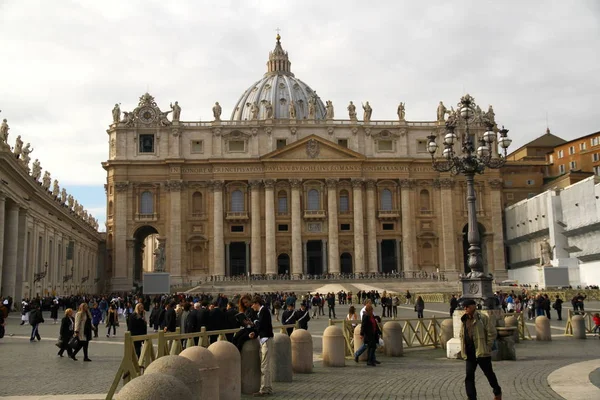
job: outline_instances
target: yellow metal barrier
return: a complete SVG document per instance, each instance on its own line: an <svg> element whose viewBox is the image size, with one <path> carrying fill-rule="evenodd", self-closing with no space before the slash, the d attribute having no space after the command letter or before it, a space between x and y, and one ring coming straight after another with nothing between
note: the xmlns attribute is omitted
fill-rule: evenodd
<svg viewBox="0 0 600 400"><path fill-rule="evenodd" d="M200 332L181 334L178 327L175 333L166 333L162 331L156 333L144 335L132 336L129 331L125 332L124 343L124 355L115 377L106 397L106 400L112 400L121 379L124 385L133 379L141 375L146 367L158 358L168 355L178 355L183 349L182 340L186 340L187 347L195 345L195 339L198 338L198 345L205 347L209 347L209 336L218 335L218 341L227 341L226 334L236 334L240 329L231 329L215 331L206 331L206 327L202 327ZM287 334L286 328L296 328L296 325L276 325L273 329L280 329L281 333ZM139 360L135 351L134 342L143 342ZM156 340L157 344L156 351L152 340Z"/></svg>
<svg viewBox="0 0 600 400"><path fill-rule="evenodd" d="M595 324L592 318L595 313L600 313L600 310L588 310L580 312L576 312L569 308L568 312L568 316L564 334L571 336L573 335L572 318L575 315L582 315L584 319L585 323L585 329L586 333L593 333L593 328L594 330Z"/></svg>

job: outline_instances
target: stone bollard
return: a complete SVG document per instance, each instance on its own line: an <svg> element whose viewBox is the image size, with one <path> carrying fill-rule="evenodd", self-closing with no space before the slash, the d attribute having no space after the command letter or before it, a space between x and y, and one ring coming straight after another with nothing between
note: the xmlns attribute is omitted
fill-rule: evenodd
<svg viewBox="0 0 600 400"><path fill-rule="evenodd" d="M171 375L177 378L189 389L192 394L194 399L200 400L202 390L200 377L197 371L196 371L194 362L184 357L176 355L167 355L159 358L152 362L145 370L144 375L160 374L161 375Z"/></svg>
<svg viewBox="0 0 600 400"><path fill-rule="evenodd" d="M241 375L241 390L243 394L252 394L257 392L260 390L261 380L261 370L260 347L259 339L250 339L243 344L241 355L241 370L245 372Z"/></svg>
<svg viewBox="0 0 600 400"><path fill-rule="evenodd" d="M307 330L301 329L295 329L290 337L291 341L292 361L292 368L294 373L311 373L313 368L313 349L312 336Z"/></svg>
<svg viewBox="0 0 600 400"><path fill-rule="evenodd" d="M505 327L515 327L517 328L514 332L514 340L515 344L520 342L520 338L518 329L518 319L514 316L508 316L504 318L505 323Z"/></svg>
<svg viewBox="0 0 600 400"><path fill-rule="evenodd" d="M354 330L354 353L355 353L363 346L364 342L363 338L361 338L360 334L361 328L361 324L358 324ZM368 355L366 349L359 358L359 361L366 361Z"/></svg>
<svg viewBox="0 0 600 400"><path fill-rule="evenodd" d="M193 400L195 398L184 383L172 375L152 374L145 374L132 380L124 386L114 398L116 400L140 400L138 399L151 400L175 399L182 400Z"/></svg>
<svg viewBox="0 0 600 400"><path fill-rule="evenodd" d="M538 341L551 341L550 322L546 316L539 316L535 319L536 339Z"/></svg>
<svg viewBox="0 0 600 400"><path fill-rule="evenodd" d="M200 398L205 399L219 399L219 378L217 361L211 351L201 346L190 346L180 353L180 356L188 359L195 363L196 369L201 381L201 394Z"/></svg>
<svg viewBox="0 0 600 400"><path fill-rule="evenodd" d="M273 355L272 359L273 365L273 382L292 382L293 378L292 360L291 339L287 334L275 333L273 340Z"/></svg>
<svg viewBox="0 0 600 400"><path fill-rule="evenodd" d="M323 334L322 343L323 365L327 367L345 367L345 341L342 329L337 326L333 325L326 328Z"/></svg>
<svg viewBox="0 0 600 400"><path fill-rule="evenodd" d="M383 337L385 354L386 356L397 357L403 356L403 341L402 326L397 322L393 321L389 321L384 324L383 329Z"/></svg>
<svg viewBox="0 0 600 400"><path fill-rule="evenodd" d="M218 366L219 386L219 400L241 400L241 358L240 353L236 346L227 341L217 341L209 346L207 350L211 351L215 358Z"/></svg>
<svg viewBox="0 0 600 400"><path fill-rule="evenodd" d="M573 338L578 339L586 339L586 332L585 321L582 315L573 315L571 319L572 330L573 334Z"/></svg>
<svg viewBox="0 0 600 400"><path fill-rule="evenodd" d="M451 319L444 319L441 323L440 328L441 326L440 344L442 348L442 349L446 350L447 348L447 342L451 339L453 338L453 320Z"/></svg>

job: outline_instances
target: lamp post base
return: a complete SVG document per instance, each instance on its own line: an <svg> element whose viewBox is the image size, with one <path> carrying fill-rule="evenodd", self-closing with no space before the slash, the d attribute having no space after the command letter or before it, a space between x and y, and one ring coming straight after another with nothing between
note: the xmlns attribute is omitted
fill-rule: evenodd
<svg viewBox="0 0 600 400"><path fill-rule="evenodd" d="M462 300L471 299L476 301L480 305L482 309L496 309L496 300L493 291L493 277L485 274L477 274L475 277L473 273L460 278L463 293Z"/></svg>

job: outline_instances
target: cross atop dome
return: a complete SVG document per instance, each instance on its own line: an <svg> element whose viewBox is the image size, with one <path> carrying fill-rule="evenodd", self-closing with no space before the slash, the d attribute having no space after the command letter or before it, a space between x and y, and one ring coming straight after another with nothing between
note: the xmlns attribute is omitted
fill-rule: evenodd
<svg viewBox="0 0 600 400"><path fill-rule="evenodd" d="M283 50L282 46L280 41L281 37L279 33L280 29L277 28L276 42L275 49L269 53L269 59L267 63L267 67L268 69L266 75L271 75L275 74L280 75L287 75L294 76L291 72L291 63L289 60L287 52Z"/></svg>

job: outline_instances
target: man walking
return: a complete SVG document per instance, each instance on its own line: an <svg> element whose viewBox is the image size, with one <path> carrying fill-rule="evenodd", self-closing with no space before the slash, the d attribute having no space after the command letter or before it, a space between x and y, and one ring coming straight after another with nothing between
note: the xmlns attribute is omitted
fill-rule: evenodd
<svg viewBox="0 0 600 400"><path fill-rule="evenodd" d="M272 345L274 335L273 331L271 315L267 307L264 306L264 302L261 297L257 295L253 298L251 308L257 313L258 318L255 322L255 326L260 344L261 348L261 386L259 392L254 393L253 396L260 397L273 394L272 383L272 375L271 358L273 343ZM254 331L250 335L251 339L255 337Z"/></svg>
<svg viewBox="0 0 600 400"><path fill-rule="evenodd" d="M38 329L40 323L44 323L44 319L39 304L36 303L33 307L33 310L29 314L29 322L32 327L31 337L30 338L30 342L34 342L37 337L37 341L41 341L41 337Z"/></svg>
<svg viewBox="0 0 600 400"><path fill-rule="evenodd" d="M453 294L450 300L450 317L452 317L454 312L458 306L458 301L455 294Z"/></svg>
<svg viewBox="0 0 600 400"><path fill-rule="evenodd" d="M489 317L476 311L477 306L475 301L470 299L463 302L463 306L465 310L465 314L461 317L462 325L460 333L461 343L461 352L462 356L466 361L466 373L465 384L467 395L469 400L476 400L477 396L475 382L475 372L478 365L481 368L493 390L494 396L494 400L502 400L501 390L492 367L491 352L492 347L497 335L496 328Z"/></svg>

